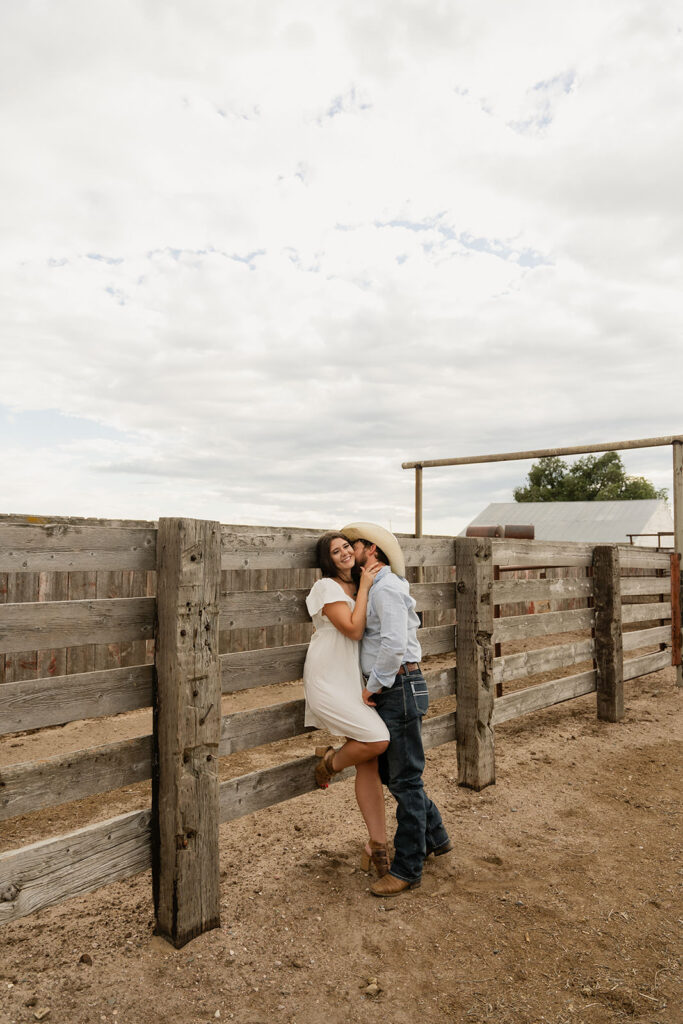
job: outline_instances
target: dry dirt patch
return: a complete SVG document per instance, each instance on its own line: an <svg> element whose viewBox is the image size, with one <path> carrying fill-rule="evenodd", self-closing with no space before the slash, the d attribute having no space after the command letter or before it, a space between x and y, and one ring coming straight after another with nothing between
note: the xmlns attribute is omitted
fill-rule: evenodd
<svg viewBox="0 0 683 1024"><path fill-rule="evenodd" d="M152 936L151 877L141 875L6 926L1 930L0 1021L32 1021L49 1008L48 1022L142 1024L210 1021L389 1024L453 1021L511 1024L598 1024L621 1021L675 1024L681 1020L676 982L680 959L680 835L677 829L681 758L680 708L672 669L627 684L627 718L617 726L596 722L594 695L505 724L497 730L497 784L478 794L457 787L454 745L428 751L427 786L441 807L457 848L453 854L427 863L421 888L391 901L372 898L358 862L362 831L350 781L221 826L222 926L178 951ZM10 823L12 846L33 840L44 811ZM89 819L118 813L109 796L83 801ZM68 807L50 811L54 832L73 827ZM248 770L266 756L258 750L243 756ZM298 748L309 753L311 740L298 739Z"/></svg>

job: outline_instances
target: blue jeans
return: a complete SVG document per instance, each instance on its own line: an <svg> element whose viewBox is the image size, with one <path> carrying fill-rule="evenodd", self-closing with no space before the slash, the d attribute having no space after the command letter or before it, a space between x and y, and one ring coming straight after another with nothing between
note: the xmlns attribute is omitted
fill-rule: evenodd
<svg viewBox="0 0 683 1024"><path fill-rule="evenodd" d="M389 730L390 742L386 752L379 757L380 777L397 801L396 815L397 825L394 842L395 853L390 872L400 879L413 882L421 878L423 863L428 853L449 840L438 809L425 793L422 778L425 762L421 731L421 721L428 708L429 700L427 686L420 670L396 676L393 687L374 695L378 712Z"/></svg>

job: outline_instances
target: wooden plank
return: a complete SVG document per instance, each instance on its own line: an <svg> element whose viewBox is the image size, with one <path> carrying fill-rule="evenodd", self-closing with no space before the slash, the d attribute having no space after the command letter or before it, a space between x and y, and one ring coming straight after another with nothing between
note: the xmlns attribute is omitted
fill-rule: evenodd
<svg viewBox="0 0 683 1024"><path fill-rule="evenodd" d="M422 566L444 566L451 567L455 565L455 556L454 537L442 536L425 536L418 538L401 534L396 534L404 554L407 567Z"/></svg>
<svg viewBox="0 0 683 1024"><path fill-rule="evenodd" d="M595 545L593 565L595 622L594 630L597 701L597 716L601 721L617 722L624 718L624 710L622 616L628 607L622 609L620 583L620 551L615 545Z"/></svg>
<svg viewBox="0 0 683 1024"><path fill-rule="evenodd" d="M586 598L592 595L592 580L588 578L579 579L561 578L551 578L549 579L508 579L495 582L493 592L493 598L494 604L548 600L565 600L575 598Z"/></svg>
<svg viewBox="0 0 683 1024"><path fill-rule="evenodd" d="M566 542L549 542L532 540L494 539L492 556L495 564L502 566L584 566L592 564L593 544Z"/></svg>
<svg viewBox="0 0 683 1024"><path fill-rule="evenodd" d="M681 572L680 567L681 556L678 552L670 555L671 564L670 575L670 596L672 612L672 622L671 626L672 634L672 666L679 666L682 662L682 644L681 640L682 628Z"/></svg>
<svg viewBox="0 0 683 1024"><path fill-rule="evenodd" d="M622 606L622 622L627 623L642 622L654 620L671 619L671 603L663 601L655 603L631 604Z"/></svg>
<svg viewBox="0 0 683 1024"><path fill-rule="evenodd" d="M495 659L493 669L494 681L503 683L560 668L567 668L581 662L592 660L595 641L591 638L551 647L511 654Z"/></svg>
<svg viewBox="0 0 683 1024"><path fill-rule="evenodd" d="M455 609L455 583L417 583L411 585L410 590L411 596L416 600L416 611Z"/></svg>
<svg viewBox="0 0 683 1024"><path fill-rule="evenodd" d="M644 548L632 547L628 545L619 546L621 569L639 568L658 569L670 570L670 557L668 553L655 551L649 548Z"/></svg>
<svg viewBox="0 0 683 1024"><path fill-rule="evenodd" d="M259 686L301 679L308 643L282 647L276 647L255 651L238 651L221 655L220 659L222 686L222 692L227 693ZM449 653L455 651L455 637L456 631L453 625L445 625L418 629L417 638L421 645L423 656Z"/></svg>
<svg viewBox="0 0 683 1024"><path fill-rule="evenodd" d="M250 773L224 782L220 784L220 804L219 819L221 823L232 820L253 812L310 792L317 788L314 779L314 768L318 758L309 756ZM353 771L349 768L335 776L331 782L336 783L352 776Z"/></svg>
<svg viewBox="0 0 683 1024"><path fill-rule="evenodd" d="M457 680L456 668L448 668L439 670L424 670L424 676L428 686L430 701L438 700L444 697L456 694ZM423 722L423 731L427 724Z"/></svg>
<svg viewBox="0 0 683 1024"><path fill-rule="evenodd" d="M257 650L267 647L267 631L266 627L256 626L249 629L247 633L247 642L246 647L250 650ZM249 573L250 581L249 589L253 591L266 591L267 587L267 572L264 570L254 570ZM304 589L298 586L298 577L300 573L305 573L307 570L300 570L296 572L297 580L297 585L294 589Z"/></svg>
<svg viewBox="0 0 683 1024"><path fill-rule="evenodd" d="M8 604L0 606L0 651L6 652L76 646L87 643L104 644L118 640L151 638L154 634L155 610L155 598L137 598L87 601L71 601L40 603Z"/></svg>
<svg viewBox="0 0 683 1024"><path fill-rule="evenodd" d="M552 635L575 630L591 628L594 613L592 608L508 617L495 620L494 631L494 642L503 642L524 639L530 637Z"/></svg>
<svg viewBox="0 0 683 1024"><path fill-rule="evenodd" d="M520 716L596 691L596 673L594 669L576 675L543 683L508 694L496 700L493 713L493 724L498 725Z"/></svg>
<svg viewBox="0 0 683 1024"><path fill-rule="evenodd" d="M302 677L304 663L308 644L231 653L221 655L220 662L222 693L229 693L250 688L282 682L298 680Z"/></svg>
<svg viewBox="0 0 683 1024"><path fill-rule="evenodd" d="M148 661L146 652L147 640L138 640L122 641L119 645L120 663L122 667L143 665ZM147 589L147 571L124 571L122 575L122 587L120 597L146 597Z"/></svg>
<svg viewBox="0 0 683 1024"><path fill-rule="evenodd" d="M109 600L122 598L122 571L97 571L97 599L105 599ZM119 637L105 644L97 645L95 651L95 668L101 670L120 667L120 648Z"/></svg>
<svg viewBox="0 0 683 1024"><path fill-rule="evenodd" d="M221 596L220 609L221 614L220 625L222 630L228 629L270 626L284 626L290 624L311 623L305 602L309 589L273 589L268 591L240 592L225 593ZM455 609L455 585L448 583L413 584L410 594L415 598L417 611L440 608ZM268 575L275 576L276 570L272 570ZM279 586L273 579L273 586Z"/></svg>
<svg viewBox="0 0 683 1024"><path fill-rule="evenodd" d="M493 678L493 636L494 626L492 592L494 583L493 577L492 540L488 538L456 538L457 602L456 606L457 628L456 646L457 676L457 752L459 784L480 790L495 781L494 741L492 719L494 701Z"/></svg>
<svg viewBox="0 0 683 1024"><path fill-rule="evenodd" d="M267 707L238 712L223 717L221 724L221 736L218 755L223 756L279 740L296 736L305 732L304 722L305 706L304 698L271 705ZM431 701L455 693L456 677L455 668L425 671L425 679L427 683Z"/></svg>
<svg viewBox="0 0 683 1024"><path fill-rule="evenodd" d="M150 530L156 530L157 522L148 520L112 519L89 517L78 517L55 515L36 515L0 513L0 524L20 524L51 526L58 523L70 526L93 526L111 528L140 528Z"/></svg>
<svg viewBox="0 0 683 1024"><path fill-rule="evenodd" d="M670 580L666 578L650 576L642 577L621 577L621 591L622 597L629 596L669 595L671 586Z"/></svg>
<svg viewBox="0 0 683 1024"><path fill-rule="evenodd" d="M220 786L220 822L226 822L315 790L314 769L317 759L314 755L256 771L224 782ZM423 742L426 749L455 739L455 711L434 717L423 723ZM331 780L335 784L354 775L352 769L346 769Z"/></svg>
<svg viewBox="0 0 683 1024"><path fill-rule="evenodd" d="M455 710L447 713L433 717L423 722L422 727L423 748L428 749L450 742L456 742L457 716Z"/></svg>
<svg viewBox="0 0 683 1024"><path fill-rule="evenodd" d="M4 604L7 603L8 573L0 573L0 604ZM5 657L4 653L0 653L0 687L5 684L6 680L5 675Z"/></svg>
<svg viewBox="0 0 683 1024"><path fill-rule="evenodd" d="M622 645L624 651L629 651L657 644L670 642L671 638L671 627L667 625L662 627L655 627L648 629L633 631L624 631Z"/></svg>
<svg viewBox="0 0 683 1024"><path fill-rule="evenodd" d="M427 627L417 630L417 638L421 646L422 654L424 656L448 653L455 651L456 647L456 639L457 629L452 625Z"/></svg>
<svg viewBox="0 0 683 1024"><path fill-rule="evenodd" d="M323 531L297 531L286 529L252 528L262 532L246 533L242 527L238 533L235 528L223 526L221 542L222 546L221 569L289 569L316 568L315 546L318 538ZM406 559L406 566L443 565L454 565L453 539L446 537L426 537L418 538L397 535Z"/></svg>
<svg viewBox="0 0 683 1024"><path fill-rule="evenodd" d="M308 591L271 590L267 592L242 592L223 595L220 601L220 626L221 630L259 626L281 626L286 623L311 621L304 602Z"/></svg>
<svg viewBox="0 0 683 1024"><path fill-rule="evenodd" d="M97 572L69 572L68 599L72 601L89 600L97 599ZM67 646L66 673L82 673L89 672L95 669L95 644L86 644L79 646Z"/></svg>
<svg viewBox="0 0 683 1024"><path fill-rule="evenodd" d="M128 813L74 832L0 855L0 923L6 923L146 870L151 865L151 814L147 809ZM311 756L224 782L220 789L220 821L226 821L316 789L312 771L318 758ZM425 750L455 739L455 711L429 719L422 725ZM348 770L333 781L350 776Z"/></svg>
<svg viewBox="0 0 683 1024"><path fill-rule="evenodd" d="M234 713L223 718L221 724L221 734L218 752L220 756L226 756L240 750L247 749L302 734L304 729L305 700L299 699L268 706Z"/></svg>
<svg viewBox="0 0 683 1024"><path fill-rule="evenodd" d="M157 931L179 948L196 936L220 925L220 901L217 756L221 725L221 699L219 662L220 524L214 522L175 518L160 518L157 545L157 597L158 617L153 787L152 791L153 887Z"/></svg>
<svg viewBox="0 0 683 1024"><path fill-rule="evenodd" d="M624 660L623 670L624 679L628 680L658 671L671 665L671 648L667 649L643 656Z"/></svg>
<svg viewBox="0 0 683 1024"><path fill-rule="evenodd" d="M38 672L38 646L29 639L7 650L0 645L0 654L5 650L5 677L8 682L37 678ZM2 617L8 614L8 609L15 607L31 607L38 601L40 580L38 573L15 573L8 575L7 603L0 607L0 624L2 621ZM44 642L43 647L54 646L49 642ZM54 643L55 648L63 645ZM0 637L2 628L0 625Z"/></svg>
<svg viewBox="0 0 683 1024"><path fill-rule="evenodd" d="M70 898L93 891L111 882L125 878L147 869L151 862L150 827L150 811L131 812L78 830L69 834L41 841L25 847L0 854L0 923L7 923Z"/></svg>
<svg viewBox="0 0 683 1024"><path fill-rule="evenodd" d="M104 717L150 706L152 702L153 666L149 665L53 678L49 677L7 684L0 688L0 735L63 724L84 719Z"/></svg>
<svg viewBox="0 0 683 1024"><path fill-rule="evenodd" d="M149 735L58 755L35 762L21 763L0 768L0 821L146 780L151 777L152 757L152 736ZM299 699L235 713L222 718L218 755L223 756L304 733L305 700ZM425 672L431 700L455 693L455 669Z"/></svg>
<svg viewBox="0 0 683 1024"><path fill-rule="evenodd" d="M68 573L42 572L39 575L39 587L38 600L43 601L68 600ZM63 676L66 671L67 648L57 648L53 649L37 651L37 677L56 676Z"/></svg>
<svg viewBox="0 0 683 1024"><path fill-rule="evenodd" d="M0 767L0 820L32 812L41 808L55 806L151 778L152 736L144 736L46 758L40 761L21 763Z"/></svg>
<svg viewBox="0 0 683 1024"><path fill-rule="evenodd" d="M104 525L93 526L52 523L45 525L14 524L0 521L0 570L9 572L42 571L75 571L151 569L155 567L156 531L152 529L126 528Z"/></svg>

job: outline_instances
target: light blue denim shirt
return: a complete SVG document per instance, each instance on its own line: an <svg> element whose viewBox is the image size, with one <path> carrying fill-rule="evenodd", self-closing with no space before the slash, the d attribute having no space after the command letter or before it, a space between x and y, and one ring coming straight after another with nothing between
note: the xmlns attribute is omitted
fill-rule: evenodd
<svg viewBox="0 0 683 1024"><path fill-rule="evenodd" d="M421 658L421 648L416 636L420 621L415 609L415 601L410 595L407 580L392 573L389 567L385 566L378 573L369 592L365 632L361 641L361 665L363 673L367 678L367 688L372 692L379 692L383 687L391 688L400 667L405 662L419 662Z"/></svg>

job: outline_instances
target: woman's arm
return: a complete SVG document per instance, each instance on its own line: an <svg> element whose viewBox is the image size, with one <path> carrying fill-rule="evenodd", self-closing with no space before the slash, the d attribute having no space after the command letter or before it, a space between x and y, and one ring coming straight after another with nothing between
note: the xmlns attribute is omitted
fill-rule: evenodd
<svg viewBox="0 0 683 1024"><path fill-rule="evenodd" d="M360 640L365 629L368 593L378 571L383 567L380 563L368 569L362 568L355 605L352 612L347 603L342 601L325 604L322 609L323 613L335 627L344 635L353 640Z"/></svg>

